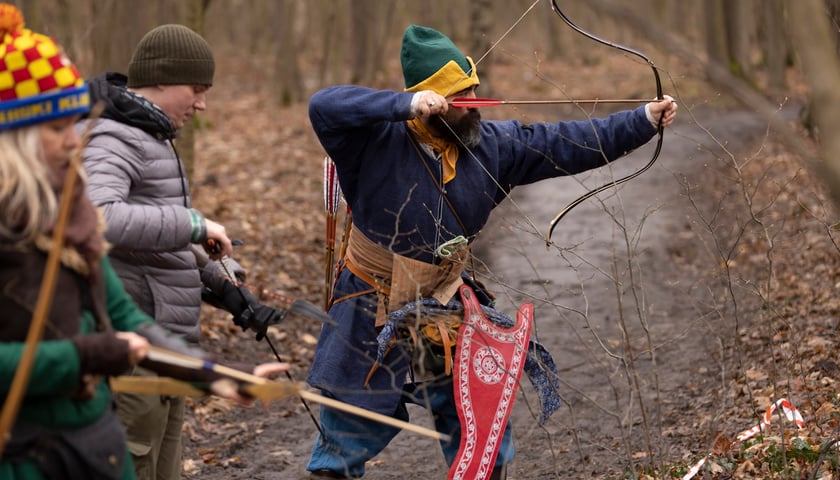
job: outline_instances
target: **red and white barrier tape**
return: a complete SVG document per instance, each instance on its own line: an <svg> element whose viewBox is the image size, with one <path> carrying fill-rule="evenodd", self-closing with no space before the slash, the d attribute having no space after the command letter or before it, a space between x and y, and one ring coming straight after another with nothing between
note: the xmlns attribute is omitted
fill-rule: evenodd
<svg viewBox="0 0 840 480"><path fill-rule="evenodd" d="M744 441L754 436L765 429L766 425L770 425L773 415L777 408L781 408L787 420L795 423L799 429L803 429L804 423L803 418L797 409L785 398L779 400L767 407L761 422L751 428L740 433L736 438L733 444ZM711 453L709 453L690 468L688 472L683 476L681 480L689 480L697 474Z"/></svg>

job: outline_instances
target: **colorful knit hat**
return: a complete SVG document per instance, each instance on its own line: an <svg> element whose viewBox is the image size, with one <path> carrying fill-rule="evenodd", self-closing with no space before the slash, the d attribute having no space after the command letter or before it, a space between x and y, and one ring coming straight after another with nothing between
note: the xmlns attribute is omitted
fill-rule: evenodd
<svg viewBox="0 0 840 480"><path fill-rule="evenodd" d="M57 43L49 37L24 29L23 16L17 8L9 4L0 3L0 95L0 131L29 125L66 116L87 113L90 108L90 99L85 81Z"/></svg>
<svg viewBox="0 0 840 480"><path fill-rule="evenodd" d="M414 92L425 90L431 90L443 96L451 95L460 91L479 84L478 78L474 62L460 51L449 38L436 30L424 26L411 25L406 30L403 37L401 52L401 61L406 88L405 91Z"/></svg>
<svg viewBox="0 0 840 480"><path fill-rule="evenodd" d="M134 88L157 85L213 85L215 65L212 51L206 40L186 26L174 24L158 26L147 33L136 46L128 67L128 88Z"/></svg>

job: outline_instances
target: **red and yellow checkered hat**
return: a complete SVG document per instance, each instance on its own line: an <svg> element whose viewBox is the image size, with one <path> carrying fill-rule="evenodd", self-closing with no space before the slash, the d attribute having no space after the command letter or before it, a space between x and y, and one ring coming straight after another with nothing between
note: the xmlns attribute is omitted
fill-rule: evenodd
<svg viewBox="0 0 840 480"><path fill-rule="evenodd" d="M87 87L84 80L57 43L50 37L25 29L22 15L18 9L10 4L0 3L0 99L0 131L24 126L65 116L86 113L90 108L90 101Z"/></svg>

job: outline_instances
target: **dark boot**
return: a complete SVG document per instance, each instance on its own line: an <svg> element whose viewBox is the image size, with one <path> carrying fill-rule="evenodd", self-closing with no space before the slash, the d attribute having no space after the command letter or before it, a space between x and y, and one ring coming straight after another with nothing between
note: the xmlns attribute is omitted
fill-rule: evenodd
<svg viewBox="0 0 840 480"><path fill-rule="evenodd" d="M326 469L320 469L311 472L309 479L312 480L335 479L350 479L351 477L343 475L344 474Z"/></svg>
<svg viewBox="0 0 840 480"><path fill-rule="evenodd" d="M506 480L507 476L507 469L506 465L502 465L504 466L499 466L495 467L491 473L490 480Z"/></svg>

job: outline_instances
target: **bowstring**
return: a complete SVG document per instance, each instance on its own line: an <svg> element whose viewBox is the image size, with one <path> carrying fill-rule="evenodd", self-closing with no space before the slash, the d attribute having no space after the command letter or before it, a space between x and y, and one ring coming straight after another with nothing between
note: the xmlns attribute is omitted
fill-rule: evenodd
<svg viewBox="0 0 840 480"><path fill-rule="evenodd" d="M457 135L452 127L440 116L441 121L457 141L467 152L471 158L492 181L499 190L503 192L505 197L514 207L516 211L520 213L525 220L534 231L539 234L540 229L536 224L518 204L511 195L510 192L505 190L499 182L489 171L473 152L471 148L465 144L461 138ZM478 59L474 64L477 67L501 42L522 22L541 0L534 0L516 20L502 33Z"/></svg>
<svg viewBox="0 0 840 480"><path fill-rule="evenodd" d="M640 51L602 38L583 29L576 24L562 12L557 5L556 0L548 0L550 7L567 25L580 34L606 46L614 48L622 52L632 60L645 64L652 69L656 82L657 98L663 98L662 89L657 66L644 54ZM590 191L569 204L554 217L550 223L548 232L545 236L546 246L551 247L551 234L562 218L572 209L584 201L608 189L613 188L634 178L643 173L651 167L658 157L662 147L663 133L661 118L658 128L658 139L654 155L648 163L637 171L626 176L607 183ZM540 229L517 202L513 198L510 192L505 190L498 181L487 169L472 151L454 131L452 127L441 117L442 122L462 147L466 150L468 154L493 181L497 188L504 193L504 196L537 234L541 236ZM536 6L541 0L535 0L525 10L485 52L474 62L476 66L482 61L515 29ZM537 68L537 77L551 85L561 90L557 84L546 77ZM591 115L581 106L577 106L587 117Z"/></svg>
<svg viewBox="0 0 840 480"><path fill-rule="evenodd" d="M486 52L483 53L475 63L476 66L496 48L502 40L503 40L520 24L524 19L535 7L541 0L535 0L505 32L495 41L491 45Z"/></svg>

